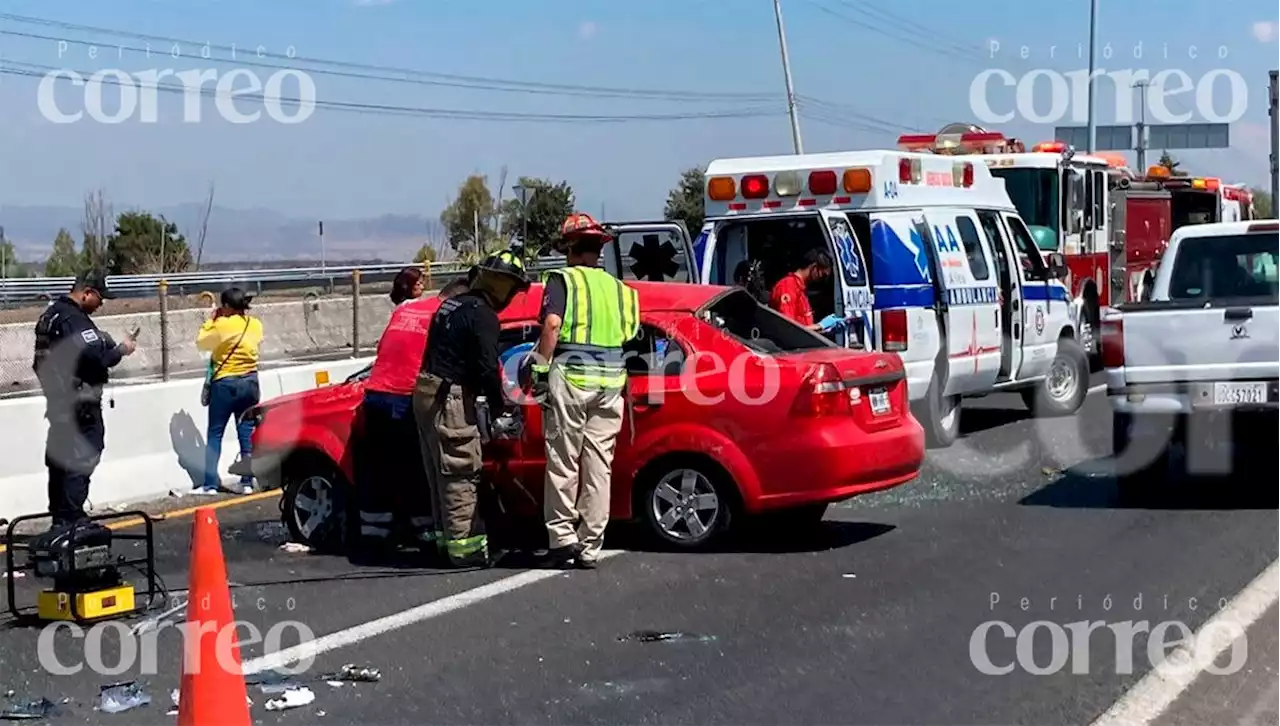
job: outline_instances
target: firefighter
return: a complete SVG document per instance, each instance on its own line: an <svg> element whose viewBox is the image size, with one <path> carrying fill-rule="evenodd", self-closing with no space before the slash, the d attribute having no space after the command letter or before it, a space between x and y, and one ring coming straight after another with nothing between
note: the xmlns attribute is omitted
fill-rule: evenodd
<svg viewBox="0 0 1280 726"><path fill-rule="evenodd" d="M420 444L412 408L412 397L424 350L423 341L437 306L467 289L467 280L459 278L442 289L435 300L408 301L395 308L378 344L376 356L367 381L360 412L363 428L354 451L357 521L354 555L374 558L389 553L397 544L408 543L435 546L439 525L433 518L434 509L418 449ZM407 449L414 452L412 465L406 467L401 457Z"/></svg>
<svg viewBox="0 0 1280 726"><path fill-rule="evenodd" d="M89 491L90 479L101 458L105 442L105 429L102 411L102 393L111 369L136 350L136 330L117 344L89 318L107 300L115 297L108 288L104 274L91 272L79 276L69 294L61 296L46 309L36 323L33 367L46 399L46 417L49 423L45 459L48 470L48 499L54 527L65 525L86 518L84 507Z"/></svg>
<svg viewBox="0 0 1280 726"><path fill-rule="evenodd" d="M573 214L562 224L560 250L565 253L568 266L548 274L540 317L542 328L535 355L530 370L534 391L542 404L546 445L546 471L544 512L549 540L549 564L554 567L595 568L603 542L603 534L609 519L611 469L617 436L622 426L626 375L621 348L639 333L639 307L636 292L597 266L603 247L613 236L587 214Z"/></svg>
<svg viewBox="0 0 1280 726"><path fill-rule="evenodd" d="M799 267L783 277L774 286L769 297L769 307L811 331L830 332L840 327L843 319L832 313L816 324L807 293L808 284L827 280L832 273L833 265L831 258L825 251L815 248L806 252Z"/></svg>
<svg viewBox="0 0 1280 726"><path fill-rule="evenodd" d="M482 461L481 440L476 411L477 396L484 396L492 418L500 416L506 403L499 371L499 314L517 294L530 288L521 259L508 250L486 257L475 269L469 290L444 302L432 319L422 363L413 395L413 405L437 521L442 523L444 551L450 564L460 567L489 565L488 541L478 503Z"/></svg>

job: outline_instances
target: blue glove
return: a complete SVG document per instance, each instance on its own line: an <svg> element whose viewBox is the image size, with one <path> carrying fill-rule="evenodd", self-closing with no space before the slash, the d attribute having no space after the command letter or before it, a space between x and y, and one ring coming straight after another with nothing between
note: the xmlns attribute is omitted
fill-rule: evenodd
<svg viewBox="0 0 1280 726"><path fill-rule="evenodd" d="M818 324L823 332L829 332L843 325L845 320L835 314L831 314L822 319Z"/></svg>

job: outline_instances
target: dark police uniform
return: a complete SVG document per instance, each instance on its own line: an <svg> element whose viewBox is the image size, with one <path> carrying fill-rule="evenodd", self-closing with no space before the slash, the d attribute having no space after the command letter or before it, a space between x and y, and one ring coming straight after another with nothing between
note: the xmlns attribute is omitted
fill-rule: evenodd
<svg viewBox="0 0 1280 726"><path fill-rule="evenodd" d="M102 412L102 390L108 379L110 369L120 362L125 353L108 335L101 331L73 298L62 296L47 308L37 322L35 329L34 369L46 399L46 417L49 423L45 460L49 472L48 487L49 508L56 526L85 517L84 504L88 497L90 478L102 456L105 431ZM99 279L91 286L107 297L104 280Z"/></svg>

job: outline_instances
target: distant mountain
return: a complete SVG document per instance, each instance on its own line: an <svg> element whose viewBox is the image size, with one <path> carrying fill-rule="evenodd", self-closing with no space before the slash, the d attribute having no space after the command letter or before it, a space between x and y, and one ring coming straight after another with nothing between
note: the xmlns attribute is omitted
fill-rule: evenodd
<svg viewBox="0 0 1280 726"><path fill-rule="evenodd" d="M202 261L215 263L228 261L261 262L285 260L318 260L322 256L317 221L293 218L269 209L234 209L215 206L211 215ZM447 250L443 228L438 219L411 215L384 215L379 217L342 220L326 220L324 226L324 252L328 260L376 259L403 260L411 258L422 244L432 240L441 254ZM59 228L65 228L80 240L84 210L74 207L0 205L0 223L6 239L13 243L19 259L30 262L46 258ZM194 256L204 206L198 202L146 210L172 221L187 238ZM126 211L129 207L117 206L115 212Z"/></svg>

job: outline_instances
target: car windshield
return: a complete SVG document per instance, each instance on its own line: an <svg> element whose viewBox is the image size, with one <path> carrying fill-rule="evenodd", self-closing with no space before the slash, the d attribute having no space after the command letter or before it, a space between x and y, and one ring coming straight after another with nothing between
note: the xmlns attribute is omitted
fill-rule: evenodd
<svg viewBox="0 0 1280 726"><path fill-rule="evenodd" d="M700 319L733 338L755 352L767 354L789 353L837 346L833 343L813 333L769 308L761 305L745 290L735 289L718 298L698 315Z"/></svg>
<svg viewBox="0 0 1280 726"><path fill-rule="evenodd" d="M1177 251L1169 292L1169 300L1183 300L1249 298L1269 298L1275 305L1278 289L1277 274L1278 236L1276 232L1226 236L1191 237L1183 240Z"/></svg>
<svg viewBox="0 0 1280 726"><path fill-rule="evenodd" d="M1016 168L991 168L991 174L1005 180L1006 190L1019 214L1029 227L1044 227L1057 232L1059 225L1059 208L1058 177L1056 169Z"/></svg>

